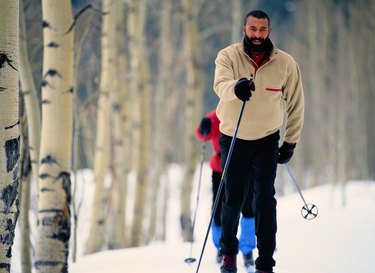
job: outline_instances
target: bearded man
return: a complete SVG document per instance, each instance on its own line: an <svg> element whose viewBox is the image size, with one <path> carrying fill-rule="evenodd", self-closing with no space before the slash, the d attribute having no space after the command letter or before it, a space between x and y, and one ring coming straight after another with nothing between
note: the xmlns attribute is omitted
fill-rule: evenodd
<svg viewBox="0 0 375 273"><path fill-rule="evenodd" d="M221 164L224 168L242 105L246 103L224 181L224 194L221 213L222 229L220 243L220 251L224 257L221 266L221 273L233 273L237 272L238 239L236 238L241 210L247 195L253 194L253 209L255 216L255 232L257 240L258 257L255 261L256 273L272 273L275 262L273 255L276 244L276 232L277 228L276 215L275 181L277 168L277 163L284 164L289 161L300 138L304 116L304 98L300 70L293 57L275 46L269 38L271 31L270 19L266 13L256 9L246 15L242 29L244 36L242 43L233 44L223 49L218 53L215 64L214 92L220 97L216 112L220 122L220 133ZM285 125L281 148L279 147L280 127Z"/></svg>

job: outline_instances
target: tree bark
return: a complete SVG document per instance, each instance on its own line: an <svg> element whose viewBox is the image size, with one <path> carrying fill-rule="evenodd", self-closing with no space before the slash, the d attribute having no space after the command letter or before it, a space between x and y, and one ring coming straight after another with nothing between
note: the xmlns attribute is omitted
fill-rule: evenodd
<svg viewBox="0 0 375 273"><path fill-rule="evenodd" d="M20 226L20 231L21 237L20 241L21 263L22 273L32 273L31 249L30 236L31 233L29 220L30 202L31 180L32 174L32 170L29 150L27 146L28 142L27 129L28 122L24 115L21 122L21 148L19 168L20 178L19 196L20 204L20 217L18 225Z"/></svg>
<svg viewBox="0 0 375 273"><path fill-rule="evenodd" d="M38 218L36 248L36 255L34 265L36 272L68 272L68 261L71 220L70 208L71 194L71 182L70 178L72 150L73 118L72 96L73 90L73 30L68 31L73 22L71 2L67 1L52 2L47 0L42 1L44 46L43 66L42 103L42 123L38 191Z"/></svg>
<svg viewBox="0 0 375 273"><path fill-rule="evenodd" d="M243 5L241 0L236 0L238 1L232 1L232 12L231 16L232 20L231 25L231 42L233 43L237 43L241 41L242 31L241 32L241 27L243 24L243 16L244 18L243 9Z"/></svg>
<svg viewBox="0 0 375 273"><path fill-rule="evenodd" d="M36 183L38 180L38 167L40 147L40 141L41 119L40 106L30 64L29 59L27 47L24 12L23 11L23 1L21 0L20 3L20 80L22 91L24 101L27 115L28 131L28 135L29 145L28 145L32 167L33 178Z"/></svg>
<svg viewBox="0 0 375 273"><path fill-rule="evenodd" d="M134 26L132 34L134 41L132 52L133 63L132 68L132 79L133 83L131 92L135 95L135 114L134 118L136 133L134 136L134 147L136 147L136 165L137 173L135 193L135 199L133 215L131 238L131 246L138 246L146 241L142 240L144 228L145 202L147 193L148 181L148 175L149 159L148 154L150 138L149 119L149 113L150 105L147 97L149 97L148 90L149 73L148 60L145 54L145 41L142 34L144 30L146 9L146 0L133 1L134 15Z"/></svg>
<svg viewBox="0 0 375 273"><path fill-rule="evenodd" d="M166 140L169 123L165 119L166 108L168 100L167 91L172 89L168 79L172 70L172 58L164 52L168 52L172 53L171 38L171 34L172 0L165 0L161 2L160 17L160 38L159 36L160 48L158 55L159 59L158 66L159 75L156 88L154 106L154 112L153 116L155 130L153 139L151 157L152 165L150 178L151 186L151 209L148 236L148 240L151 241L156 234L157 222L162 220L162 218L163 210L158 207L158 199L163 200L160 196L164 194L160 192L160 184L163 174L166 170Z"/></svg>
<svg viewBox="0 0 375 273"><path fill-rule="evenodd" d="M110 153L110 147L111 143L110 139L111 127L110 115L111 109L111 94L113 86L113 80L115 61L113 57L114 51L113 43L114 35L114 19L112 7L113 3L109 0L103 0L103 13L107 14L103 18L101 45L102 47L102 62L101 71L100 92L98 105L97 122L97 134L95 152L94 170L95 174L95 191L91 215L90 232L86 247L86 254L88 254L100 251L105 244L106 210L107 212L107 192L104 186L104 180L109 171Z"/></svg>
<svg viewBox="0 0 375 273"><path fill-rule="evenodd" d="M198 32L196 11L195 13L193 9L193 4L191 0L183 0L184 40L184 53L186 69L187 84L185 96L186 96L185 113L185 128L184 140L185 138L184 149L185 155L184 162L185 166L184 175L181 188L181 211L180 220L184 241L193 241L192 224L190 216L191 202L191 195L194 179L194 175L199 156L197 142L195 136L195 127L201 117L202 107L202 92L200 83L203 82L198 78L199 73L200 59L197 51L199 47L197 38Z"/></svg>
<svg viewBox="0 0 375 273"><path fill-rule="evenodd" d="M114 83L113 92L111 92L112 118L113 125L112 136L112 160L111 164L112 174L112 185L110 195L110 211L108 245L109 249L117 249L126 247L125 228L125 198L127 181L124 169L126 168L124 159L127 154L125 148L125 143L123 133L123 125L122 118L124 115L124 111L127 104L123 97L127 87L123 83L123 76L125 73L124 53L119 50L123 47L122 43L125 35L123 34L124 28L122 27L124 19L124 2L117 0L113 2L113 7L111 13L113 17L114 24L113 25L115 34L112 42L114 47L113 52L114 65L117 72L115 75L113 82Z"/></svg>
<svg viewBox="0 0 375 273"><path fill-rule="evenodd" d="M38 189L38 175L40 144L41 122L40 106L29 60L27 46L26 31L25 26L24 5L22 0L20 2L19 24L20 32L20 81L27 119L26 129L28 131L26 139L27 147L24 148L29 150L23 152L28 155L21 163L26 167L30 162L30 174L25 172L29 171L25 168L22 168L21 177L21 196L20 200L21 210L20 218L21 228L21 260L22 272L26 273L32 270L31 258L30 235L30 229L29 216L31 183L35 182L35 188ZM28 162L25 161L27 157Z"/></svg>
<svg viewBox="0 0 375 273"><path fill-rule="evenodd" d="M17 195L18 191L19 179L20 138L19 117L19 89L18 85L19 71L19 1L14 1L0 0L0 24L1 28L0 37L0 108L2 113L0 117L0 222L0 261L0 272L10 272L11 264L11 252L13 243L16 224L19 212Z"/></svg>

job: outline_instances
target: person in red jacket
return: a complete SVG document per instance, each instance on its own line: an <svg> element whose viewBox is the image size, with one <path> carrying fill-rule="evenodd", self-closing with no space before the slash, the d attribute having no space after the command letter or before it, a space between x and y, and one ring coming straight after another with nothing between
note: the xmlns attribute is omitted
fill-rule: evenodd
<svg viewBox="0 0 375 273"><path fill-rule="evenodd" d="M214 204L220 184L222 175L222 166L226 162L221 162L219 139L221 134L219 128L220 122L216 114L216 109L213 109L202 119L200 124L196 129L196 134L199 139L203 141L211 141L214 153L210 158L209 164L212 171L213 204ZM239 240L239 248L243 255L245 268L247 268L248 272L253 272L254 268L254 262L252 252L256 245L254 220L254 216L252 208L252 196L250 195L246 199L242 209L241 226L241 234ZM221 263L222 259L222 255L219 250L220 246L221 228L221 209L222 205L221 199L220 201L215 212L213 222L211 227L213 243L218 251L216 259L217 263ZM223 192L221 192L220 199L223 195Z"/></svg>

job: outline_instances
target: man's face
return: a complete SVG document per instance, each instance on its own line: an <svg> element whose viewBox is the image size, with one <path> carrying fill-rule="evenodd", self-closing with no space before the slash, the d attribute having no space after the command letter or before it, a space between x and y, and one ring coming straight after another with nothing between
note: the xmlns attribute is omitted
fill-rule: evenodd
<svg viewBox="0 0 375 273"><path fill-rule="evenodd" d="M260 19L253 17L250 16L247 20L246 25L242 27L243 34L247 36L252 44L256 47L262 45L267 37L268 37L271 31L271 28L267 19Z"/></svg>

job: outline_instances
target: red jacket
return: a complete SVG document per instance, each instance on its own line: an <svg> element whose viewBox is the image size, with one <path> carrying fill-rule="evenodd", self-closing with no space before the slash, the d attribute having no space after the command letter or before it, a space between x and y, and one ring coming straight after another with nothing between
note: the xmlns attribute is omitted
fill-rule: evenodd
<svg viewBox="0 0 375 273"><path fill-rule="evenodd" d="M211 129L210 133L206 136L205 141L207 141L211 140L212 145L214 152L214 153L210 158L210 166L212 170L213 171L218 172L222 172L221 164L220 149L219 141L220 135L219 126L220 122L216 114L216 109L214 109L206 115L206 117L211 119ZM199 124L196 129L196 135L200 140L204 141L204 136L200 133L199 128Z"/></svg>

